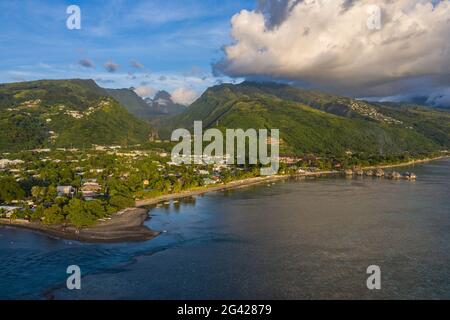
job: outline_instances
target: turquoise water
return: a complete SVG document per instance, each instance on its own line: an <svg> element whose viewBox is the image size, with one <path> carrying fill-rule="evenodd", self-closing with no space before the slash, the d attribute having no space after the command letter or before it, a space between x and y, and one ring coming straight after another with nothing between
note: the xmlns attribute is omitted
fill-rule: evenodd
<svg viewBox="0 0 450 320"><path fill-rule="evenodd" d="M0 228L0 299L36 298L89 299L331 299L450 298L450 160L442 160L413 168L419 178L416 182L387 180L374 178L327 178L283 181L269 186L265 184L238 190L214 193L151 210L152 219L146 222L153 229L167 232L148 242L111 245L90 245L52 239L24 230ZM66 267L73 264L79 265L83 274L81 291L70 291L65 288ZM366 288L366 267L377 264L381 269L382 290L371 291Z"/></svg>

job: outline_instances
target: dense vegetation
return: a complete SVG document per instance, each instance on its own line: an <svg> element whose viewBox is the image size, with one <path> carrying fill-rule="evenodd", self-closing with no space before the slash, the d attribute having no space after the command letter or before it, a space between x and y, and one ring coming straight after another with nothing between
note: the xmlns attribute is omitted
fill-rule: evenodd
<svg viewBox="0 0 450 320"><path fill-rule="evenodd" d="M106 89L109 95L119 102L123 106L127 109L130 113L139 118L146 119L150 119L154 114L152 110L148 104L131 89Z"/></svg>
<svg viewBox="0 0 450 320"><path fill-rule="evenodd" d="M341 156L348 151L371 155L398 155L406 153L413 155L425 154L450 147L450 113L423 107L397 106L370 103L313 91L304 90L285 85L271 84L262 84L246 82L239 85L226 84L210 88L184 113L165 120L160 126L160 134L168 138L173 128L182 127L192 128L194 120L202 120L205 128L216 127L221 129L230 128L279 128L282 141L282 153L300 155L308 154Z"/></svg>
<svg viewBox="0 0 450 320"><path fill-rule="evenodd" d="M115 100L111 98L105 90L99 87L91 80L43 80L39 81L5 84L0 85L0 124L2 129L0 133L0 151L10 151L46 147L89 147L93 144L119 144L123 145L141 143L147 140L151 129L148 124L132 116Z"/></svg>
<svg viewBox="0 0 450 320"><path fill-rule="evenodd" d="M125 208L135 206L135 200L204 187L206 178L216 176L222 183L257 175L258 168L249 167L239 168L234 167L224 168L218 173L214 173L213 165L183 166L174 166L169 164L170 160L169 154L170 146L160 143L158 149L148 145L142 147L151 149L110 149L99 151L94 149L65 151L35 152L26 151L8 154L9 158L23 161L0 170L0 205L11 205L17 207L10 219L20 218L46 224L70 224L79 228L91 225L97 221ZM89 181L95 181L100 187L94 199L87 200L83 193L83 185ZM71 186L75 192L70 195L58 194L58 186ZM7 214L0 209L0 219ZM200 169L208 172L206 176Z"/></svg>

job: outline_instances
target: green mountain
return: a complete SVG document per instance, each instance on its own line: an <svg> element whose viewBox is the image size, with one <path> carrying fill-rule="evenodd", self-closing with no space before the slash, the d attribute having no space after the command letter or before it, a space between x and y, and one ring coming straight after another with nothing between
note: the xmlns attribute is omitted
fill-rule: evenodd
<svg viewBox="0 0 450 320"><path fill-rule="evenodd" d="M151 109L147 103L131 89L105 89L109 95L119 102L123 107L127 109L130 113L137 117L147 119L151 118L153 114Z"/></svg>
<svg viewBox="0 0 450 320"><path fill-rule="evenodd" d="M0 84L0 125L2 129L0 133L0 150L18 150L42 147L67 147L72 146L76 147L91 146L91 144L134 144L146 141L151 130L148 124L134 117L114 99L110 97L107 91L99 86L92 80L45 80L5 84Z"/></svg>
<svg viewBox="0 0 450 320"><path fill-rule="evenodd" d="M341 155L348 151L375 154L425 153L448 148L450 144L450 113L417 106L394 106L370 103L345 97L337 96L316 91L311 91L278 84L245 82L239 85L225 84L210 88L182 114L168 118L158 124L161 137L168 138L174 128L192 128L194 120L201 120L205 128L217 127L223 130L227 128L268 128L280 128L281 144L281 152L287 154L304 154L308 153Z"/></svg>

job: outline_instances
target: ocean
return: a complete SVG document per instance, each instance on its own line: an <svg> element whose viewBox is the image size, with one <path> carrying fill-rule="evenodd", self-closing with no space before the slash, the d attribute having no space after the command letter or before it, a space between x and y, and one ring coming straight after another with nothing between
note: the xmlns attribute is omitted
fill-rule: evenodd
<svg viewBox="0 0 450 320"><path fill-rule="evenodd" d="M418 176L418 181L394 180L365 177L334 177L291 179L234 190L209 193L149 209L151 217L146 223L152 229L164 232L157 238L142 243L100 244L88 244L55 239L26 230L0 227L0 299L450 299L450 159L445 159L413 167L397 168L396 171L414 171ZM68 265L79 265L82 275L80 291L66 289L67 269ZM367 289L367 268L372 265L380 266L381 274L381 290Z"/></svg>

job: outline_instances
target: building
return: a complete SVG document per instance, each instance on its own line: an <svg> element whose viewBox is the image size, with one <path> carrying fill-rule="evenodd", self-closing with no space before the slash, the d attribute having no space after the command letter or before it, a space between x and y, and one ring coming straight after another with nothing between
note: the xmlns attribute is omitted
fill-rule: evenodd
<svg viewBox="0 0 450 320"><path fill-rule="evenodd" d="M104 171L104 169L90 169L90 173L103 173Z"/></svg>
<svg viewBox="0 0 450 320"><path fill-rule="evenodd" d="M208 185L216 184L216 181L212 179L208 178L204 178L206 179L203 179L203 184L207 186Z"/></svg>
<svg viewBox="0 0 450 320"><path fill-rule="evenodd" d="M14 211L18 210L22 210L22 208L21 207L13 206L0 206L0 212L3 212L5 216L4 217L9 219L14 212Z"/></svg>
<svg viewBox="0 0 450 320"><path fill-rule="evenodd" d="M22 164L25 162L21 160L14 160L4 159L0 159L0 167L1 169L6 168L12 165L17 165Z"/></svg>
<svg viewBox="0 0 450 320"><path fill-rule="evenodd" d="M57 186L57 191L58 197L72 197L75 193L75 188L71 186Z"/></svg>
<svg viewBox="0 0 450 320"><path fill-rule="evenodd" d="M84 199L87 200L91 200L97 197L102 188L100 184L95 181L97 180L93 179L90 179L85 182L84 182L82 187L80 189Z"/></svg>

